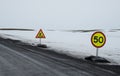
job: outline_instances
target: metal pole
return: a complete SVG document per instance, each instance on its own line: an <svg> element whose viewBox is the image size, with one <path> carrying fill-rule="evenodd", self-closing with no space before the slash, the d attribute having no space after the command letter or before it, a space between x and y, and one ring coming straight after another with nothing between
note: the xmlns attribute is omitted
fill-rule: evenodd
<svg viewBox="0 0 120 76"><path fill-rule="evenodd" d="M96 50L96 55L98 58L98 47Z"/></svg>
<svg viewBox="0 0 120 76"><path fill-rule="evenodd" d="M41 44L41 37L40 39L40 46Z"/></svg>

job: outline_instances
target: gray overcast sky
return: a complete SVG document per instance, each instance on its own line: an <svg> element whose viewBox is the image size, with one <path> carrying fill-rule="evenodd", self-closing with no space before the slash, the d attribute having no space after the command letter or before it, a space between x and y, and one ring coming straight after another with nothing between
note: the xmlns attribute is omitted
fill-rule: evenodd
<svg viewBox="0 0 120 76"><path fill-rule="evenodd" d="M0 0L0 27L34 27L32 28L40 27L40 26L45 28L46 26L50 28L54 27L67 28L77 27L78 28L82 27L87 28L119 28L120 26L120 0Z"/></svg>

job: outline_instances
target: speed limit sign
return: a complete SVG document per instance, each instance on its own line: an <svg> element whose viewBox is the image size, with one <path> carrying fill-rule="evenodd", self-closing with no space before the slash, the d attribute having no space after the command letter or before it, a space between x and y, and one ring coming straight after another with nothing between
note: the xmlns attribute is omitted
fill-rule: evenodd
<svg viewBox="0 0 120 76"><path fill-rule="evenodd" d="M104 45L106 42L106 36L101 32L97 32L93 33L93 34L91 38L91 42L93 45L94 46L97 48L101 48L103 45L104 47Z"/></svg>
<svg viewBox="0 0 120 76"><path fill-rule="evenodd" d="M91 38L91 42L93 46L97 48L96 51L96 56L98 56L98 48L101 48L103 45L104 47L104 45L106 42L106 36L101 32L96 32L92 34Z"/></svg>

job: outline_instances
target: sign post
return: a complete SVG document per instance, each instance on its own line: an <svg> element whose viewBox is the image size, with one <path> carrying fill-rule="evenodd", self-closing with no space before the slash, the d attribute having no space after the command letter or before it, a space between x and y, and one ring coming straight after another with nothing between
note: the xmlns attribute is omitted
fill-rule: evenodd
<svg viewBox="0 0 120 76"><path fill-rule="evenodd" d="M36 36L36 38L40 38L40 46L42 43L41 42L41 38L46 38L42 30L43 29L40 29Z"/></svg>
<svg viewBox="0 0 120 76"><path fill-rule="evenodd" d="M98 57L98 48L96 48L96 57Z"/></svg>
<svg viewBox="0 0 120 76"><path fill-rule="evenodd" d="M96 55L98 58L98 52L99 48L103 47L106 42L106 36L101 32L97 32L93 33L91 38L91 42L94 47L96 47Z"/></svg>
<svg viewBox="0 0 120 76"><path fill-rule="evenodd" d="M42 44L41 41L41 37L40 40L40 46Z"/></svg>

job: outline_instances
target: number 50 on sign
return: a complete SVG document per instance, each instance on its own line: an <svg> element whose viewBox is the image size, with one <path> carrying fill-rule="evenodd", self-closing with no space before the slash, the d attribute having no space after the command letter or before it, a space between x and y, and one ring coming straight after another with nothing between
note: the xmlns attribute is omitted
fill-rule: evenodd
<svg viewBox="0 0 120 76"><path fill-rule="evenodd" d="M104 46L105 42L106 44L106 39L105 35L101 32L97 32L93 33L93 34L91 38L91 42L93 45L94 46L97 48L102 48L100 47Z"/></svg>

